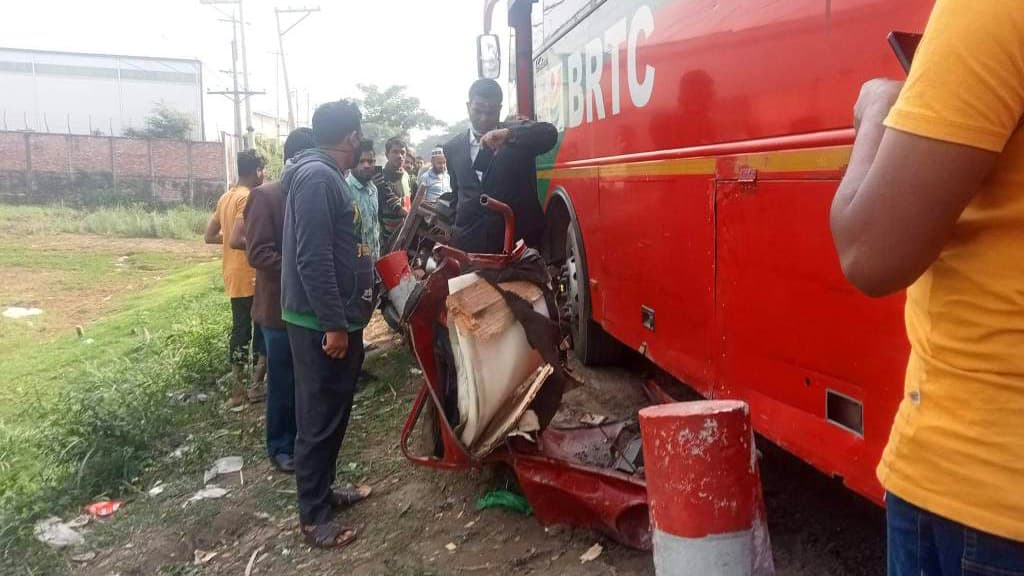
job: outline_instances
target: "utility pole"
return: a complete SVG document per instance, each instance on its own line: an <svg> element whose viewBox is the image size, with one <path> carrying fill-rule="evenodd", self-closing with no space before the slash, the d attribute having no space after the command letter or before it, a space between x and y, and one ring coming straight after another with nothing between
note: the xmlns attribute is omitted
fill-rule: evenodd
<svg viewBox="0 0 1024 576"><path fill-rule="evenodd" d="M246 125L244 138L245 148L251 148L253 145L253 135L254 129L252 125L252 118L250 100L248 97L249 89L249 78L247 62L247 55L245 35L245 22L243 4L243 0L237 0L240 32L241 40L241 47L243 83L243 90L248 94L244 100Z"/></svg>
<svg viewBox="0 0 1024 576"><path fill-rule="evenodd" d="M248 100L251 95L265 94L265 90L257 92L244 89L240 92L238 84L237 61L237 28L233 25L237 22L233 16L231 20L221 20L231 22L233 26L232 53L232 70L223 72L232 74L233 90L228 90L218 91L208 90L206 94L217 95L223 95L232 99L234 106L234 124L235 138L240 150L251 147L249 140L242 131L242 120L241 103L243 98L248 105Z"/></svg>
<svg viewBox="0 0 1024 576"><path fill-rule="evenodd" d="M241 37L242 79L242 91L237 90L237 73L233 92L236 97L241 96L241 102L236 101L236 134L243 148L253 147L253 133L251 109L249 95L262 94L266 92L255 92L249 90L249 81L245 35L245 26L243 0L199 0L201 4L211 5L225 16L230 16L233 25L241 27L240 33ZM238 30L233 30L232 56L233 60L232 65L234 70L236 66L238 47ZM234 13L228 15L215 5L220 4L237 4L238 8L237 19ZM244 103L245 121L245 132L241 131L240 110L240 103ZM207 92L211 93L224 93L222 92Z"/></svg>
<svg viewBox="0 0 1024 576"><path fill-rule="evenodd" d="M275 15L279 40L279 54L287 99L288 117L288 128L290 132L296 128L295 119L295 115L287 70L285 54L283 44L283 39L286 34L312 13L320 11L320 7L306 8L294 8L280 9L275 7ZM282 31L280 15L283 13L301 13L301 17Z"/></svg>

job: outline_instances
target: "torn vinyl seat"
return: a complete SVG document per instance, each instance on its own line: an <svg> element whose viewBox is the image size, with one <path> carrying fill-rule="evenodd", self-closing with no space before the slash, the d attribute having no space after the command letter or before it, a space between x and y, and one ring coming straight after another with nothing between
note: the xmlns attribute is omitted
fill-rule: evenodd
<svg viewBox="0 0 1024 576"><path fill-rule="evenodd" d="M503 254L469 254L442 244L433 249L437 268L403 291L388 290L388 297L415 294L392 303L403 319L414 355L423 371L425 379L403 428L399 447L412 463L439 469L460 470L491 463L506 463L515 471L524 492L542 523L592 527L629 546L648 550L650 541L645 487L641 478L605 467L566 458L567 451L600 440L590 432L544 430L557 411L570 376L565 367L565 353L550 278L541 256L520 242L513 244L514 218L508 206L482 196L481 202L504 215L506 230ZM423 422L432 437L425 455L409 449L412 432L425 412L429 420ZM509 436L518 428L530 431L530 440ZM392 273L389 288L400 286Z"/></svg>

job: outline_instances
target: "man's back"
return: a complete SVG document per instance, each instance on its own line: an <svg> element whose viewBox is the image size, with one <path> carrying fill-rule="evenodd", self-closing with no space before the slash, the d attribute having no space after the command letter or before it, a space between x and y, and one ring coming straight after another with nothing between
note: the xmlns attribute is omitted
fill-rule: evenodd
<svg viewBox="0 0 1024 576"><path fill-rule="evenodd" d="M237 184L221 196L218 202L216 210L216 217L219 222L223 238L222 249L222 266L226 293L231 298L248 297L254 294L255 271L249 264L244 251L231 248L231 236L236 222L243 214L250 192L248 188Z"/></svg>

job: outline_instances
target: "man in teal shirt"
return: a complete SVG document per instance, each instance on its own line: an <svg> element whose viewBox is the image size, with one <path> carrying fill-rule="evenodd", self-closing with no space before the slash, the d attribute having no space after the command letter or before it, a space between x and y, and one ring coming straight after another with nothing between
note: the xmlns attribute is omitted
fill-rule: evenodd
<svg viewBox="0 0 1024 576"><path fill-rule="evenodd" d="M372 262L376 262L380 257L381 246L380 239L380 225L378 215L378 192L373 180L376 168L373 141L364 139L360 143L357 151L358 157L355 165L346 176L346 182L349 187L350 200L358 210L361 223L362 244L360 250L367 250Z"/></svg>

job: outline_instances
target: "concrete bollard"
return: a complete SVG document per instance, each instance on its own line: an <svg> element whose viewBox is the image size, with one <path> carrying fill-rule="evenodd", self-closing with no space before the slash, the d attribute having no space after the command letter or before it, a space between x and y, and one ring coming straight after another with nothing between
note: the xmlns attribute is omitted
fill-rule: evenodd
<svg viewBox="0 0 1024 576"><path fill-rule="evenodd" d="M748 408L742 401L719 400L666 404L645 408L639 413L653 542L656 576L774 576L774 571Z"/></svg>

